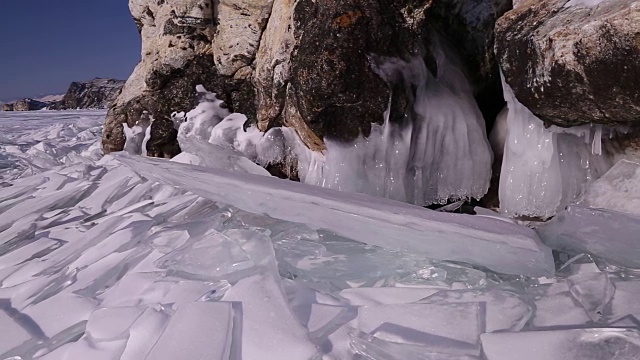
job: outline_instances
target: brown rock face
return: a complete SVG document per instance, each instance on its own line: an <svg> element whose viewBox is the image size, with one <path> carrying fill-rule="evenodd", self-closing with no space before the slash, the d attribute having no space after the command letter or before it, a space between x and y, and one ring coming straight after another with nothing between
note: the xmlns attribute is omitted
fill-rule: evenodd
<svg viewBox="0 0 640 360"><path fill-rule="evenodd" d="M492 31L495 20L508 7L505 0L472 0L472 6L461 0L342 0L326 1L304 0L178 0L171 2L144 0L130 0L130 8L142 35L142 60L125 86L115 105L110 108L105 127L103 145L105 152L121 150L124 144L122 123L134 124L144 111L148 111L154 118L147 150L150 156L172 157L180 151L170 116L173 111L188 111L194 107L195 86L199 84L216 93L234 111L243 113L262 130L281 125L293 127L307 146L314 150L323 150L325 137L343 141L353 140L361 134L368 135L373 122L383 122L383 114L391 102L391 121L403 121L412 109L412 95L409 85L400 83L392 91L371 65L386 57L407 59L421 53L432 72L436 74L435 61L429 51L432 35L438 33L457 45L456 50L470 59L464 63L480 95L492 86L499 88L486 103L497 102L501 106L497 67L492 56Z"/></svg>
<svg viewBox="0 0 640 360"><path fill-rule="evenodd" d="M301 35L293 54L290 84L292 99L297 99L297 108L306 125L320 139L326 137L346 141L356 139L360 134L369 135L371 123L383 121L382 115L388 106L390 91L386 83L374 71L369 56L404 57L417 52L421 34L408 28L399 10L390 2L386 4L373 0L356 2L348 0L325 2L306 0L299 3L295 10L294 21Z"/></svg>
<svg viewBox="0 0 640 360"><path fill-rule="evenodd" d="M44 109L49 104L32 99L28 98L26 99L18 100L11 104L12 111L32 111Z"/></svg>
<svg viewBox="0 0 640 360"><path fill-rule="evenodd" d="M640 88L638 84L640 77L640 42L640 1L626 0L609 0L591 8L580 4L569 6L568 0L529 0L523 2L499 20L496 26L496 50L505 78L519 100L541 119L562 126L574 126L593 122L610 125L623 124L637 124L640 119Z"/></svg>
<svg viewBox="0 0 640 360"><path fill-rule="evenodd" d="M258 52L254 80L257 90L257 115L260 128L264 130L272 126L284 124L295 128L310 149L319 150L323 148L322 139L326 136L339 140L348 141L369 132L371 123L382 121L382 114L387 108L391 92L391 117L393 121L402 121L411 109L411 93L407 94L401 83L393 92L371 67L376 58L385 57L407 58L422 53L431 71L435 73L435 61L429 52L432 35L436 33L450 41L463 57L467 71L476 88L481 108L488 118L494 118L503 105L497 64L493 56L493 29L496 19L510 8L510 1L488 0L461 1L453 0L420 1L414 0L391 1L345 0L323 2L302 0L294 4L288 0L276 0Z"/></svg>
<svg viewBox="0 0 640 360"><path fill-rule="evenodd" d="M142 60L125 85L117 101L109 110L105 124L103 139L103 149L106 153L123 149L125 139L121 123L127 123L132 127L146 110L154 119L147 148L149 156L170 158L178 154L180 150L177 140L177 131L173 126L170 115L175 111L190 111L195 105L196 85L201 84L211 91L217 92L224 101L235 111L244 112L250 117L255 114L253 90L246 79L220 75L216 69L211 45L214 37L215 29L211 2L203 0L188 0L170 2L141 0L131 0L129 5L135 20L141 30L142 42Z"/></svg>

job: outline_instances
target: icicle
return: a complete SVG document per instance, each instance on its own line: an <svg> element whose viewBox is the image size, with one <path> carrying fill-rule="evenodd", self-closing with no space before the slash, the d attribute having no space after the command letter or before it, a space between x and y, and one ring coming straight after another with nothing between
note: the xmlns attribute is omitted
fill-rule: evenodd
<svg viewBox="0 0 640 360"><path fill-rule="evenodd" d="M179 139L182 150L196 152L203 147L196 147L194 142L203 141L216 145L231 147L250 159L264 165L287 158L297 158L299 178L305 183L344 191L364 193L422 205L445 202L450 199L481 198L488 189L491 171L492 155L485 131L484 121L475 101L468 81L443 49L437 48L433 51L437 57L439 71L436 77L429 73L422 58L417 57L409 62L398 59L388 59L377 70L389 82L402 81L408 89L416 89L414 108L415 117L403 124L390 124L390 100L384 116L384 125L373 124L368 138L361 136L348 144L325 139L327 150L324 154L310 151L299 138L295 130L287 128L273 129L265 135L253 127L242 129L247 117L240 114L230 114L216 97L201 86L197 88L201 99L198 106L186 115L186 121L179 126Z"/></svg>
<svg viewBox="0 0 640 360"><path fill-rule="evenodd" d="M123 128L126 140L125 139L124 151L130 154L135 155L141 155L141 145L144 138L145 131L142 127L137 125L130 127L125 123L123 123Z"/></svg>
<svg viewBox="0 0 640 360"><path fill-rule="evenodd" d="M602 155L602 125L596 125L595 128L595 132L592 145L592 154L597 155Z"/></svg>
<svg viewBox="0 0 640 360"><path fill-rule="evenodd" d="M538 216L545 218L552 216L559 205L562 197L562 190L559 159L557 154L554 133L545 129L543 123L532 113L528 109L518 102L510 88L503 80L504 94L509 108L507 118L508 133L506 138L500 182L499 194L501 210L509 216L527 215Z"/></svg>
<svg viewBox="0 0 640 360"><path fill-rule="evenodd" d="M147 156L147 144L150 139L151 135L151 128L153 124L154 119L151 115L149 118L149 123L145 130L145 134L141 147L141 155L143 156Z"/></svg>
<svg viewBox="0 0 640 360"><path fill-rule="evenodd" d="M406 85L417 88L414 107L416 117L406 124L392 124L389 120L390 110L385 111L384 125L373 124L369 138L361 137L349 143L340 143L325 139L327 150L321 161L299 173L306 173L303 182L342 191L359 192L409 202L420 205L445 202L450 199L480 198L486 193L490 179L492 156L485 131L484 120L475 102L467 80L443 50L437 48L439 74L436 78L428 72L423 60L417 57L408 62L397 59L387 59L375 70L390 83L402 79Z"/></svg>
<svg viewBox="0 0 640 360"><path fill-rule="evenodd" d="M570 128L551 127L546 129L541 121L523 105L518 102L509 86L503 79L504 95L509 107L508 120L508 135L505 143L504 158L501 173L499 194L501 211L510 216L522 215L548 218L569 204L581 194L589 183L604 174L612 165L612 158L603 152L602 142L603 125L587 125Z"/></svg>

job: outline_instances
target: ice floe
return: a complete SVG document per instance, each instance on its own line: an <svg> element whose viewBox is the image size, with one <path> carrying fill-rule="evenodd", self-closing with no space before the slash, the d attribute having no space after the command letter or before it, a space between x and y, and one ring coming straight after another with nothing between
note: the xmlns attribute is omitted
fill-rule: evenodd
<svg viewBox="0 0 640 360"><path fill-rule="evenodd" d="M470 216L444 213L361 194L352 194L275 179L257 171L229 148L205 167L120 153L104 157L100 155L98 119L105 113L81 112L51 113L5 115L0 155L8 163L0 172L0 359L167 359L184 358L231 359L442 359L450 360L555 359L601 359L614 352L621 359L638 359L640 272L630 267L629 243L598 247L596 241L579 242L585 222L561 223L576 241L565 243L553 256L534 231L495 215ZM632 225L633 209L610 205L597 187L608 193L634 188L634 173L623 168L620 176L614 172L595 182L576 208L626 215ZM555 247L550 237L553 222L537 229L544 241Z"/></svg>

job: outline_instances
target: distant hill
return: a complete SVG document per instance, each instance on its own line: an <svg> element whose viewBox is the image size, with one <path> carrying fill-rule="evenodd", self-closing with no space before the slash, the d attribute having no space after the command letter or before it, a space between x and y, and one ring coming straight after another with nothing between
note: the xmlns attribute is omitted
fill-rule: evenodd
<svg viewBox="0 0 640 360"><path fill-rule="evenodd" d="M70 109L107 108L114 102L124 85L125 80L121 80L102 78L96 78L87 82L72 82L67 92L60 101L53 104L50 108L58 110Z"/></svg>
<svg viewBox="0 0 640 360"><path fill-rule="evenodd" d="M20 100L10 103L2 104L1 107L2 111L29 111L40 110L46 108L50 104L29 98Z"/></svg>
<svg viewBox="0 0 640 360"><path fill-rule="evenodd" d="M64 98L65 95L63 94L59 94L61 95L50 95L36 99L34 100L36 100L47 103L59 102L60 101Z"/></svg>
<svg viewBox="0 0 640 360"><path fill-rule="evenodd" d="M106 109L114 102L126 81L107 78L96 78L86 82L72 82L69 87L67 93L63 95L51 95L36 99L27 98L4 104L0 103L0 110L5 111L28 111L45 109L46 108L54 110L83 109Z"/></svg>

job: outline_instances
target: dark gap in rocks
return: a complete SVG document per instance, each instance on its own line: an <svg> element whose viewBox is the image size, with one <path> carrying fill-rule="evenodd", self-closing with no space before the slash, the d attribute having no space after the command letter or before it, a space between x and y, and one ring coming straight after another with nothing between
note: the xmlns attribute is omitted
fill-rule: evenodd
<svg viewBox="0 0 640 360"><path fill-rule="evenodd" d="M295 181L296 182L300 182L298 174L296 165L286 161L273 164L269 164L263 167L273 176L282 179Z"/></svg>
<svg viewBox="0 0 640 360"><path fill-rule="evenodd" d="M479 201L474 199L466 200L462 205L455 209L451 211L447 211L442 209L453 204L458 201L449 200L446 204L434 204L423 206L423 207L431 210L440 211L451 213L472 215L476 215L474 208L477 206L481 206Z"/></svg>

